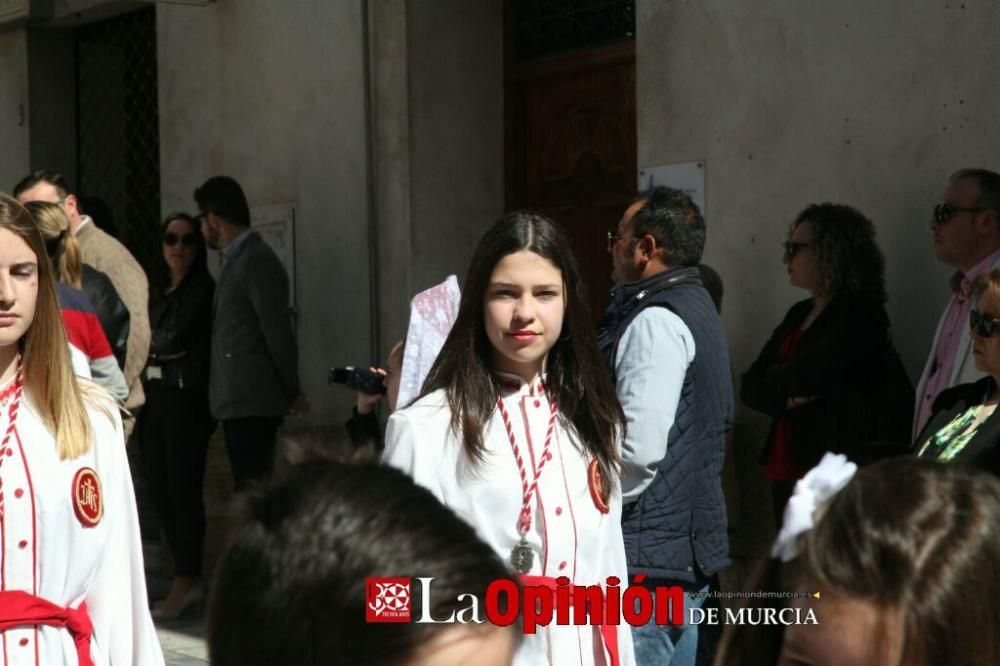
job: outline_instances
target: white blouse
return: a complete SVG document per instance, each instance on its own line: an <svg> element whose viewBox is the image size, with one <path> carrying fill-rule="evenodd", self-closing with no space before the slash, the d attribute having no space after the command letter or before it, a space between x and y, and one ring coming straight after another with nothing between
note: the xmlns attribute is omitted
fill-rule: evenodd
<svg viewBox="0 0 1000 666"><path fill-rule="evenodd" d="M450 410L443 390L437 391L389 417L383 461L408 473L472 526L506 563L519 540L517 523L523 500L521 478L501 414L496 410L484 430L485 457L483 462L475 466L465 454L461 440L450 429ZM605 585L608 576L618 576L623 591L627 585L627 571L621 527L621 488L616 479L611 495L609 513L602 513L595 504L588 481L588 465L591 459L579 443L571 426L560 416L555 427L550 450L552 456L543 469L532 505L532 524L526 538L534 553L530 574L551 577L567 576L573 585ZM599 665L609 663L598 631L592 626L556 626L554 617L548 628L539 626L535 635L526 635L513 663L518 665L555 664ZM530 480L541 457L550 417L550 406L544 392L515 380L521 387L504 389L503 398ZM623 622L617 629L622 666L635 664L629 626Z"/></svg>
<svg viewBox="0 0 1000 666"><path fill-rule="evenodd" d="M88 405L94 444L89 452L72 460L59 460L54 440L25 394L16 419L16 428L8 443L0 473L3 479L2 562L0 566L1 589L25 591L62 607L76 608L85 601L94 628L89 649L95 666L156 666L165 663L149 613L136 505L126 454L121 420L116 407L109 401L110 417ZM0 665L77 666L78 656L70 630L53 626L37 625L11 628L0 632ZM92 468L99 478L103 513L95 526L86 526L74 507L74 479L81 468ZM5 407L0 415L0 433L7 431L9 411Z"/></svg>

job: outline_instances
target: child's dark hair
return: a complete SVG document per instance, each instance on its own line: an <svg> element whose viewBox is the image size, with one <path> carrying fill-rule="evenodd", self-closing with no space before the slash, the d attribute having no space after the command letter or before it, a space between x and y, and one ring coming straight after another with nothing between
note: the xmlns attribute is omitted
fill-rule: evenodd
<svg viewBox="0 0 1000 666"><path fill-rule="evenodd" d="M484 326L484 299L494 267L506 256L521 251L530 251L550 261L561 273L565 290L566 309L560 339L549 351L546 364L546 384L562 415L575 429L584 447L598 462L604 479L617 479L618 457L615 444L617 433L624 432L625 418L597 343L595 330L587 300L587 292L568 242L561 230L549 219L535 213L515 212L506 215L489 228L477 245L465 280L457 319L423 386L421 397L439 389L445 389L452 414L451 429L461 436L468 458L481 461L483 450L483 430L496 408L497 387L491 371L492 347Z"/></svg>
<svg viewBox="0 0 1000 666"><path fill-rule="evenodd" d="M456 599L462 593L476 596L482 613L486 589L491 581L511 577L493 550L478 538L473 528L399 470L378 465L312 461L291 466L281 478L250 497L246 504L246 520L223 555L217 569L210 601L208 638L211 663L217 666L368 664L403 665L437 633L456 624L365 623L366 577L412 577L411 609L419 614L423 600L415 577L434 577L431 615L440 619L469 605Z"/></svg>
<svg viewBox="0 0 1000 666"><path fill-rule="evenodd" d="M900 614L903 644L901 664L965 666L1000 663L1000 559L1000 480L987 472L926 460L902 457L885 460L860 469L850 483L828 503L814 528L799 538L800 556L784 565L773 559L763 563L749 589L772 591L816 591L864 601ZM722 665L776 663L784 636L781 626L728 627L716 663ZM758 606L762 600L754 599L751 605Z"/></svg>

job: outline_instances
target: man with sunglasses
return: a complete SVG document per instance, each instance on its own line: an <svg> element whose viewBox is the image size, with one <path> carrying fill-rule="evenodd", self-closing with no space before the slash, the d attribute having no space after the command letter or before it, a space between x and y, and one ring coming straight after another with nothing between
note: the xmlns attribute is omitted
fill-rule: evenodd
<svg viewBox="0 0 1000 666"><path fill-rule="evenodd" d="M950 282L952 296L939 322L927 361L918 386L914 434L919 433L930 417L935 399L941 391L955 385L971 382L982 376L973 363L968 323L971 309L971 284L979 276L1000 265L1000 174L984 169L963 169L952 174L941 202L935 206L931 226L934 251L939 260L957 269Z"/></svg>
<svg viewBox="0 0 1000 666"><path fill-rule="evenodd" d="M76 238L80 247L83 263L106 275L128 311L129 316L127 346L123 373L130 392L124 406L131 414L122 418L127 439L134 427L136 411L146 402L140 376L147 360L151 336L148 312L148 285L147 276L138 262L124 245L101 229L87 215L81 214L76 197L61 174L39 169L23 179L14 187L14 195L22 204L34 201L57 203L70 220L70 231ZM109 334L109 340L114 344L115 338Z"/></svg>

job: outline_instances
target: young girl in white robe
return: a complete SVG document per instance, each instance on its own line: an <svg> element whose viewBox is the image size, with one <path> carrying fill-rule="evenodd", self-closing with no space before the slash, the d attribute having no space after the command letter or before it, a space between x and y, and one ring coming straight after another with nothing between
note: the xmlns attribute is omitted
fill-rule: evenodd
<svg viewBox="0 0 1000 666"><path fill-rule="evenodd" d="M164 661L148 610L138 523L121 422L113 399L97 386L74 377L44 243L29 213L14 200L0 194L0 553L0 664L60 666L159 665Z"/></svg>
<svg viewBox="0 0 1000 666"><path fill-rule="evenodd" d="M598 350L583 284L565 236L546 217L514 212L493 225L478 243L466 278L458 316L416 402L392 415L388 423L384 461L405 471L468 522L522 577L524 584L553 586L564 575L572 586L606 585L608 577L617 577L623 590L628 583L620 520L622 504L618 476L619 454L617 440L625 419ZM525 636L514 664L634 664L629 625L558 625L554 614L551 624Z"/></svg>

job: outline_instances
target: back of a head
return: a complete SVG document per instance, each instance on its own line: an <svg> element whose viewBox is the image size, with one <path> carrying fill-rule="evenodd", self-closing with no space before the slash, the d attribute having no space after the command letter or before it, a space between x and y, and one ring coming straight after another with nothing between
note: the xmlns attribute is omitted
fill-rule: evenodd
<svg viewBox="0 0 1000 666"><path fill-rule="evenodd" d="M1000 575L1000 480L985 471L906 456L888 459L859 469L849 483L813 514L817 524L798 538L798 555L788 563L773 557L763 561L748 585L747 591L821 592L823 601L815 603L818 624L825 624L821 604L839 599L866 604L875 609L880 626L873 633L886 643L872 648L881 655L895 655L899 664L910 666L975 666L1000 663ZM786 630L782 625L728 625L715 661L718 666L777 664ZM821 640L810 657L825 657L825 663L835 663L844 656ZM768 597L745 602L748 607L787 608L787 600ZM839 626L830 635L846 632L846 626ZM814 627L794 627L805 634Z"/></svg>
<svg viewBox="0 0 1000 666"><path fill-rule="evenodd" d="M435 577L431 607L434 617L447 617L455 609L467 605L456 601L458 594L473 594L482 603L490 581L510 577L503 563L476 535L472 528L401 472L390 467L311 461L290 468L284 477L247 501L247 521L238 531L218 565L210 607L209 642L212 663L218 666L368 664L404 664L438 631L453 625L405 623L365 623L366 577L409 577L414 579L411 601L415 613L423 602L416 577Z"/></svg>
<svg viewBox="0 0 1000 666"><path fill-rule="evenodd" d="M823 589L901 612L905 663L965 665L1000 663L1000 640L996 633L1000 618L1000 480L985 472L914 458L893 458L860 469L852 481L835 496L816 527L803 537L801 554L784 573L791 589Z"/></svg>
<svg viewBox="0 0 1000 666"><path fill-rule="evenodd" d="M48 256L53 266L55 275L59 281L78 289L81 288L82 259L78 244L70 229L70 220L58 204L40 201L34 201L25 203L25 207L32 216L45 243Z"/></svg>
<svg viewBox="0 0 1000 666"><path fill-rule="evenodd" d="M250 212L248 203L242 188L233 178L221 175L210 178L194 191L194 198L201 211L214 214L231 224L242 226L250 226Z"/></svg>
<svg viewBox="0 0 1000 666"><path fill-rule="evenodd" d="M46 243L57 240L65 233L69 232L69 219L57 204L39 201L34 201L24 204L26 209L31 213Z"/></svg>
<svg viewBox="0 0 1000 666"><path fill-rule="evenodd" d="M706 240L706 225L700 210L691 197L683 191L663 186L659 186L642 193L637 200L646 202L634 215L632 233L634 238L640 238L648 234L653 236L659 245L669 252L665 260L670 267L695 267L701 260Z"/></svg>

